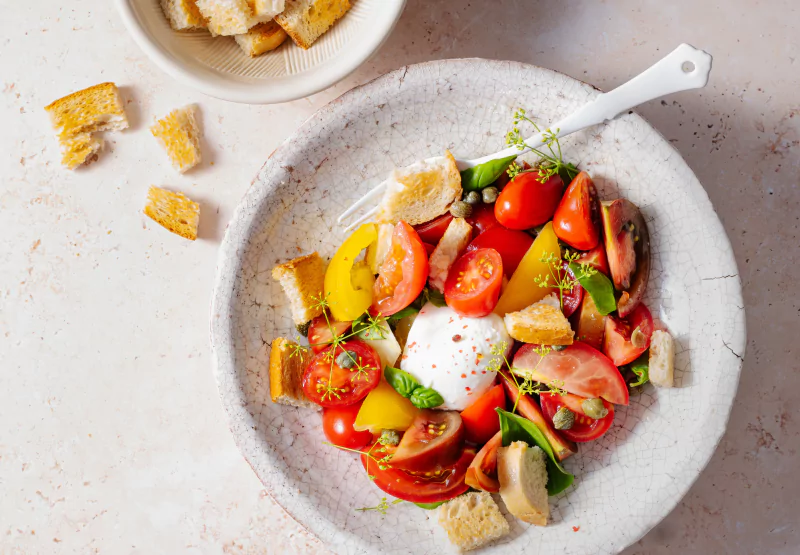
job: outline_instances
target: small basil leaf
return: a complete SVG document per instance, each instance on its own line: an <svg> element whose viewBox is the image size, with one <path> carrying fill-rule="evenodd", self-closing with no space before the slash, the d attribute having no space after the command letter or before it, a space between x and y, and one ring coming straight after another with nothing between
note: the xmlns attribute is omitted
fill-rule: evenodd
<svg viewBox="0 0 800 555"><path fill-rule="evenodd" d="M546 486L549 495L555 495L563 491L573 483L575 477L566 471L557 459L547 439L535 424L529 420L497 408L496 411L499 415L503 446L507 446L514 441L523 441L531 446L535 445L541 448L547 456L546 466L548 477Z"/></svg>
<svg viewBox="0 0 800 555"><path fill-rule="evenodd" d="M388 366L386 366L384 370L384 375L388 383L403 397L410 398L413 392L421 387L415 378L408 373L402 370Z"/></svg>
<svg viewBox="0 0 800 555"><path fill-rule="evenodd" d="M422 409L434 408L443 404L444 400L440 394L431 388L419 387L414 390L410 397L411 403L416 407Z"/></svg>
<svg viewBox="0 0 800 555"><path fill-rule="evenodd" d="M649 382L649 350L646 350L643 354L630 364L630 370L639 378L634 382L629 383L630 387L637 387Z"/></svg>
<svg viewBox="0 0 800 555"><path fill-rule="evenodd" d="M442 307L446 306L444 294L434 289L430 289L426 288L425 293L427 301L432 303L435 307Z"/></svg>
<svg viewBox="0 0 800 555"><path fill-rule="evenodd" d="M578 278L580 284L591 296L596 306L599 313L603 315L608 315L617 308L613 285L608 277L599 270L590 276ZM582 275L579 264L575 262L571 262L569 266L575 276Z"/></svg>
<svg viewBox="0 0 800 555"><path fill-rule="evenodd" d="M420 309L412 305L403 309L392 315L387 318L387 322L391 325L396 324L400 320L404 318L418 313Z"/></svg>
<svg viewBox="0 0 800 555"><path fill-rule="evenodd" d="M352 322L351 326L354 333L358 333L364 329L368 327L367 322L368 317L368 313L365 311Z"/></svg>
<svg viewBox="0 0 800 555"><path fill-rule="evenodd" d="M447 501L438 501L440 502L426 503L414 503L414 504L423 509L428 510L432 510L440 506L446 502Z"/></svg>
<svg viewBox="0 0 800 555"><path fill-rule="evenodd" d="M513 155L506 158L486 162L465 170L461 171L461 183L463 191L479 191L495 182L517 157L517 155Z"/></svg>

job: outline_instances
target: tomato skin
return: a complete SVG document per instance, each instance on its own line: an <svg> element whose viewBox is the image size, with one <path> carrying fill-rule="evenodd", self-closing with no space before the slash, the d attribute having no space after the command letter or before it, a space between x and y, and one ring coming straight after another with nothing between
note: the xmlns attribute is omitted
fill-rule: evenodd
<svg viewBox="0 0 800 555"><path fill-rule="evenodd" d="M492 204L481 203L473 207L472 214L466 218L467 222L473 227L473 239L488 230L500 225L496 219L494 205Z"/></svg>
<svg viewBox="0 0 800 555"><path fill-rule="evenodd" d="M603 348L604 352L612 361L615 365L620 366L632 362L642 354L649 346L651 337L654 330L654 326L650 310L641 302L628 317L624 319L612 316L607 317L605 325L605 334ZM643 337L639 338L643 341L638 345L633 344L633 333L638 327Z"/></svg>
<svg viewBox="0 0 800 555"><path fill-rule="evenodd" d="M562 436L577 443L583 443L598 439L610 429L614 419L614 405L603 399L603 405L608 410L608 414L600 420L595 420L586 416L581 406L582 402L585 398L570 394L563 396L556 394L542 393L540 399L542 410L548 421L552 424L555 413L564 405L575 414L575 422L570 430L559 430Z"/></svg>
<svg viewBox="0 0 800 555"><path fill-rule="evenodd" d="M534 240L529 234L521 231L510 230L498 225L483 232L474 239L466 248L467 252L484 248L492 248L499 253L503 261L504 274L510 278L519 265Z"/></svg>
<svg viewBox="0 0 800 555"><path fill-rule="evenodd" d="M389 316L409 306L417 297L425 286L429 271L428 255L424 245L416 231L406 222L401 221L395 227L392 237L392 244L386 258L381 267L379 275L373 286L373 303L370 309L371 313Z"/></svg>
<svg viewBox="0 0 800 555"><path fill-rule="evenodd" d="M552 219L554 213L561 199L564 187L562 179L557 175L553 175L543 183L538 181L539 177L535 171L519 174L506 185L495 203L495 216L498 222L509 229L516 230L529 229L547 222Z"/></svg>
<svg viewBox="0 0 800 555"><path fill-rule="evenodd" d="M401 470L420 472L435 470L452 465L457 461L463 451L464 441L464 428L462 420L458 412L454 411L445 411L423 410L417 416L409 429L405 431L392 459L392 466Z"/></svg>
<svg viewBox="0 0 800 555"><path fill-rule="evenodd" d="M553 216L553 224L556 235L563 241L578 250L591 250L597 246L600 238L599 229L599 211L597 190L590 176L585 172L580 172L572 181L567 188Z"/></svg>
<svg viewBox="0 0 800 555"><path fill-rule="evenodd" d="M476 489L493 493L499 492L500 486L497 476L497 449L502 446L502 434L499 430L483 447L478 453L468 469L465 477L465 481L468 486Z"/></svg>
<svg viewBox="0 0 800 555"><path fill-rule="evenodd" d="M422 241L435 246L441 239L453 218L453 216L448 212L428 222L414 226L414 228Z"/></svg>
<svg viewBox="0 0 800 555"><path fill-rule="evenodd" d="M323 407L341 407L356 403L364 399L370 391L377 387L382 375L382 367L379 355L369 344L360 340L351 340L344 343L333 352L331 347L313 356L304 372L302 383L302 388L308 399ZM354 351L362 367L360 373L356 368L344 369L334 362L336 358L342 351ZM335 394L324 389L328 385L337 389Z"/></svg>
<svg viewBox="0 0 800 555"><path fill-rule="evenodd" d="M491 388L462 412L461 416L466 432L465 438L469 442L481 445L489 441L500 429L499 419L494 409L499 408L506 409L506 400L502 385L497 384Z"/></svg>
<svg viewBox="0 0 800 555"><path fill-rule="evenodd" d="M348 331L352 323L350 322L342 322L334 321L329 315L328 320L322 315L312 319L308 332L308 338L311 348L314 353L322 352L330 347L330 343L333 339L332 330L339 337Z"/></svg>
<svg viewBox="0 0 800 555"><path fill-rule="evenodd" d="M382 470L377 462L365 454L370 450L362 449L361 461L368 475L374 477L373 481L377 487L386 493L404 501L419 503L432 503L449 500L467 491L469 487L465 482L465 475L476 454L473 448L465 447L455 464L443 470L441 475L437 477L426 478L423 474L412 474L402 470L388 467ZM380 444L374 444L370 449L376 458L380 459L383 453L375 453L380 448Z"/></svg>
<svg viewBox="0 0 800 555"><path fill-rule="evenodd" d="M589 251L581 254L576 261L578 264L585 263L593 267L610 278L610 272L608 260L603 243L599 243L596 247Z"/></svg>
<svg viewBox="0 0 800 555"><path fill-rule="evenodd" d="M426 253L426 254L429 258L434 251L436 247L436 246L426 242L424 242L423 245L425 249Z"/></svg>
<svg viewBox="0 0 800 555"><path fill-rule="evenodd" d="M502 284L503 272L503 263L500 255L495 249L478 249L464 254L452 266L445 283L444 294L447 305L462 316L476 318L485 316L491 313L497 304Z"/></svg>
<svg viewBox="0 0 800 555"><path fill-rule="evenodd" d="M584 295L584 288L575 279L574 274L565 260L562 267L562 271L568 273L574 282L572 289L563 291L563 302L562 311L565 317L569 318L581 305Z"/></svg>
<svg viewBox="0 0 800 555"><path fill-rule="evenodd" d="M534 350L537 346L530 344L523 345L516 353L512 365L526 372L535 380L546 384L558 379L563 382L562 388L573 394L589 398L602 398L615 404L629 405L629 394L627 385L615 365L606 355L582 342L577 341L562 351L551 351L540 361L541 357Z"/></svg>
<svg viewBox="0 0 800 555"><path fill-rule="evenodd" d="M373 437L371 433L367 431L356 431L353 426L357 415L361 407L361 402L353 405L323 409L323 430L326 437L332 444L350 449L358 449L372 443Z"/></svg>

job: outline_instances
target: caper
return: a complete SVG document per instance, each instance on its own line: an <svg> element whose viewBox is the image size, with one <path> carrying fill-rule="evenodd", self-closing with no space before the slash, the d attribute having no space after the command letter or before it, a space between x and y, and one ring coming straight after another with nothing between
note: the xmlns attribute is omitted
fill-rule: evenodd
<svg viewBox="0 0 800 555"><path fill-rule="evenodd" d="M466 202L462 201L455 201L450 208L450 212L454 217L459 218L465 218L469 217L472 213L472 206Z"/></svg>
<svg viewBox="0 0 800 555"><path fill-rule="evenodd" d="M471 205L476 205L481 202L481 194L475 191L471 191L466 194L463 201Z"/></svg>
<svg viewBox="0 0 800 555"><path fill-rule="evenodd" d="M352 368L355 364L358 356L356 352L352 351L342 351L337 357L335 363L340 367L344 369Z"/></svg>
<svg viewBox="0 0 800 555"><path fill-rule="evenodd" d="M581 407L585 415L593 419L598 420L607 416L609 411L604 405L603 401L598 398L592 398L582 401Z"/></svg>
<svg viewBox="0 0 800 555"><path fill-rule="evenodd" d="M386 429L381 431L381 435L378 441L381 445L390 445L394 446L398 445L400 441L400 437L397 431L393 430Z"/></svg>
<svg viewBox="0 0 800 555"><path fill-rule="evenodd" d="M553 425L558 430L570 430L574 424L575 418L575 413L565 406L562 406L555 414L553 417Z"/></svg>
<svg viewBox="0 0 800 555"><path fill-rule="evenodd" d="M567 347L567 345L552 345L551 348L551 350L556 351L562 351L566 349Z"/></svg>
<svg viewBox="0 0 800 555"><path fill-rule="evenodd" d="M493 203L497 200L498 196L498 188L491 186L493 187L487 187L482 190L482 198L483 202L489 204Z"/></svg>
<svg viewBox="0 0 800 555"><path fill-rule="evenodd" d="M308 337L308 332L311 322L309 321L302 324L297 324L296 327L297 332L304 337Z"/></svg>

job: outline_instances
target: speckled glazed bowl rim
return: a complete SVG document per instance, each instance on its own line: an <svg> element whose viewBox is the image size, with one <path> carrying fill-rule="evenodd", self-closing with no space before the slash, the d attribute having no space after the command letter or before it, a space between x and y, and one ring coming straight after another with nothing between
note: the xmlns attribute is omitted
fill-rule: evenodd
<svg viewBox="0 0 800 555"><path fill-rule="evenodd" d="M242 419L241 408L233 404L239 400L225 397L229 394L222 390L222 375L236 372L232 355L234 341L229 323L232 318L236 301L232 286L243 261L242 239L257 228L256 213L250 210L280 184L276 182L268 183L266 179L259 182L259 176L269 176L271 169L278 168L287 153L303 148L303 137L314 128L319 129L339 121L343 107L369 101L371 90L401 79L409 73L435 75L437 67L455 63L502 64L510 70L549 72L577 83L578 81L554 71L523 63L480 59L455 59L429 62L403 67L349 91L316 112L269 157L235 211L220 249L216 280L211 309L211 341L215 356L217 382L220 387L220 395L231 425ZM736 384L726 405L715 407L718 411L714 429L710 431L706 442L696 448L693 459L697 464L689 468L676 468L674 475L677 493L669 502L661 504L642 522L633 529L626 529L627 533L622 542L614 545L617 552L636 542L671 512L692 486L708 463L725 432L735 396ZM673 159L691 178L693 190L708 206L704 222L719 238L719 245L723 253L718 266L728 275L739 275L729 239L703 188L676 149L637 113L627 115L639 126L652 131L675 155ZM745 315L742 309L732 315L733 331L726 346L738 357L735 366L726 370L726 379L739 381L746 343ZM269 495L297 520L290 507L280 503L279 499L291 494L291 483L270 483L254 468L255 472L266 487L281 491L279 495ZM738 307L743 307L740 282L737 276L734 291L727 292L730 303ZM314 526L335 534L332 523L322 522ZM234 439L238 447L243 450L242 438L234 433ZM581 84L592 89L592 95L600 94L596 87ZM612 552L608 548L598 547L598 553ZM365 550L371 547L365 543L361 547ZM304 522L298 521L300 525L308 529Z"/></svg>

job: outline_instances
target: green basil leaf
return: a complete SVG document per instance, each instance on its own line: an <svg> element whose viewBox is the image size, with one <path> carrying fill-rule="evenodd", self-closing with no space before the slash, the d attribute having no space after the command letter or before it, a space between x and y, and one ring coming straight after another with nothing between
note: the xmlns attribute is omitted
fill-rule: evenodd
<svg viewBox="0 0 800 555"><path fill-rule="evenodd" d="M649 349L648 349L634 361L630 365L630 370L638 377L637 381L629 383L630 387L637 387L649 382Z"/></svg>
<svg viewBox="0 0 800 555"><path fill-rule="evenodd" d="M440 502L426 503L414 503L414 504L423 509L428 510L432 510L440 506L446 502L447 501L438 501Z"/></svg>
<svg viewBox="0 0 800 555"><path fill-rule="evenodd" d="M444 400L440 394L431 388L419 387L413 391L410 397L410 400L413 405L418 408L423 409L433 408L444 404Z"/></svg>
<svg viewBox="0 0 800 555"><path fill-rule="evenodd" d="M599 313L603 315L608 315L617 308L613 285L608 277L600 271L598 271L592 275L587 277L577 278L580 284L591 296L594 301ZM577 262L571 262L569 266L575 276L581 275L580 266Z"/></svg>
<svg viewBox="0 0 800 555"><path fill-rule="evenodd" d="M461 171L461 183L463 191L479 191L495 182L517 157L517 155L513 155L506 158L486 162L465 170Z"/></svg>
<svg viewBox="0 0 800 555"><path fill-rule="evenodd" d="M412 375L402 370L388 366L386 366L384 370L384 375L388 383L403 397L410 398L415 390L420 389L421 385L417 381Z"/></svg>
<svg viewBox="0 0 800 555"><path fill-rule="evenodd" d="M367 324L368 316L368 312L365 312L360 315L352 322L351 326L354 333L358 333L369 326Z"/></svg>
<svg viewBox="0 0 800 555"><path fill-rule="evenodd" d="M427 301L432 303L435 307L442 307L446 306L446 302L443 293L439 292L438 290L426 288L424 292L426 297Z"/></svg>
<svg viewBox="0 0 800 555"><path fill-rule="evenodd" d="M546 487L549 495L555 495L563 491L573 483L574 476L566 471L557 459L547 439L535 424L529 420L497 408L496 411L499 416L502 435L502 445L506 446L515 441L523 441L531 446L538 446L544 451L548 458L546 464L548 479Z"/></svg>
<svg viewBox="0 0 800 555"><path fill-rule="evenodd" d="M578 174L580 171L575 165L571 163L567 163L559 166L558 173L562 180L565 186L568 186L571 182Z"/></svg>
<svg viewBox="0 0 800 555"><path fill-rule="evenodd" d="M396 324L400 320L404 318L418 313L420 309L412 305L403 309L392 315L387 318L387 322L391 325Z"/></svg>

